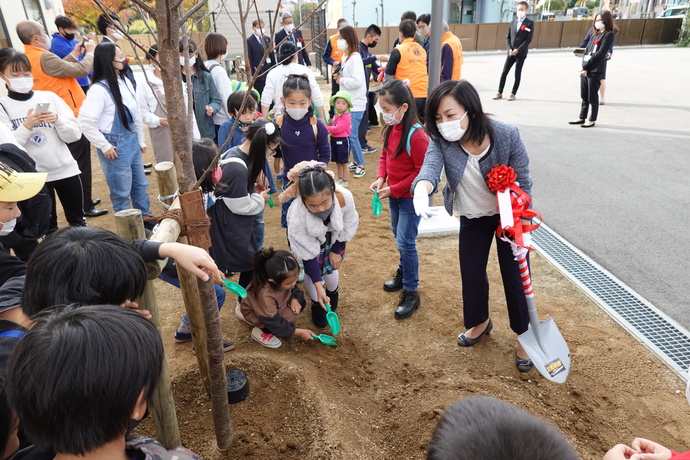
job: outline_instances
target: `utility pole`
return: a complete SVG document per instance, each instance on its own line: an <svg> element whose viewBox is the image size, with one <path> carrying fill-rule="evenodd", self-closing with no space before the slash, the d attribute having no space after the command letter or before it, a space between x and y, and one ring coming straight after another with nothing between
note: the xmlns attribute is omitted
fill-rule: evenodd
<svg viewBox="0 0 690 460"><path fill-rule="evenodd" d="M352 22L353 20L353 25L356 25L355 15L356 1L357 0L353 0L352 2L353 10L353 17Z"/></svg>
<svg viewBox="0 0 690 460"><path fill-rule="evenodd" d="M380 4L381 10L381 23L379 24L382 28L383 27L385 26L384 13L384 4L383 0L381 0Z"/></svg>
<svg viewBox="0 0 690 460"><path fill-rule="evenodd" d="M268 21L270 29L270 33L271 41L273 40L274 33L273 26L272 13L275 11L268 9L270 10L266 10L266 12L268 15Z"/></svg>
<svg viewBox="0 0 690 460"><path fill-rule="evenodd" d="M379 22L378 11L378 7L375 7L376 19L376 23L377 25L381 24Z"/></svg>

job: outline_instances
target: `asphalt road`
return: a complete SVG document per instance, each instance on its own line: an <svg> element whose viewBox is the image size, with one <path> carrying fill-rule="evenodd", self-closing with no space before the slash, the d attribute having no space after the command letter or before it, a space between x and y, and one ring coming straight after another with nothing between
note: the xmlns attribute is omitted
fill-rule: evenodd
<svg viewBox="0 0 690 460"><path fill-rule="evenodd" d="M546 223L563 237L686 328L690 329L690 67L690 48L668 47L616 47L608 67L606 104L601 106L596 126L590 129L567 125L567 121L578 119L580 105L579 80L580 60L569 50L551 50L530 52L523 69L522 80L516 101L506 101L514 77L509 75L503 100L493 101L505 57L504 53L465 53L462 75L479 90L485 110L501 120L518 125L530 156L534 204Z"/></svg>

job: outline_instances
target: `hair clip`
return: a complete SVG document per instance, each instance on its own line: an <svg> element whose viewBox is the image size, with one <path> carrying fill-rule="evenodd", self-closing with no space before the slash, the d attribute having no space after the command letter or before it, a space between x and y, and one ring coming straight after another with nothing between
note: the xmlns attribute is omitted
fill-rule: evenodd
<svg viewBox="0 0 690 460"><path fill-rule="evenodd" d="M270 136L271 135L275 133L276 127L275 129L275 125L273 122L269 121L264 126L264 128L266 132L266 134Z"/></svg>
<svg viewBox="0 0 690 460"><path fill-rule="evenodd" d="M409 79L406 79L402 80L402 82L405 86L409 87L410 83L411 83Z"/></svg>
<svg viewBox="0 0 690 460"><path fill-rule="evenodd" d="M299 170L299 177L303 177L310 172L314 171L325 172L327 168L327 164L323 162L316 162L314 163L304 167Z"/></svg>

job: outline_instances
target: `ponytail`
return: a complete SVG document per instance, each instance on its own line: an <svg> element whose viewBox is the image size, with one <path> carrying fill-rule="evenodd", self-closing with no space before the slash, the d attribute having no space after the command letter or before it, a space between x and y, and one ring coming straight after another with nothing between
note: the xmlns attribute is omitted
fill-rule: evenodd
<svg viewBox="0 0 690 460"><path fill-rule="evenodd" d="M252 283L249 289L254 296L258 296L260 291L266 283L270 280L277 286L281 285L283 281L287 279L291 276L296 276L299 272L299 266L295 257L289 251L281 250L276 250L272 247L268 247L260 250L255 253Z"/></svg>
<svg viewBox="0 0 690 460"><path fill-rule="evenodd" d="M267 119L262 117L251 123L245 135L247 140L250 141L248 171L249 169L248 180L248 189L253 189L253 186L259 176L264 170L266 159L266 152L269 144L274 144L281 141L281 136L280 131L276 125Z"/></svg>

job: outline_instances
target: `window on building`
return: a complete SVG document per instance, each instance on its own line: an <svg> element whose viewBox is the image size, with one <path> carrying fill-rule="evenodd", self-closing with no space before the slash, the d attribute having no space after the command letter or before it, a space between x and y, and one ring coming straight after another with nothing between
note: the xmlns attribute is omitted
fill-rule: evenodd
<svg viewBox="0 0 690 460"><path fill-rule="evenodd" d="M26 16L28 20L33 20L39 22L46 30L48 30L43 13L38 0L22 0L23 5L25 10Z"/></svg>

